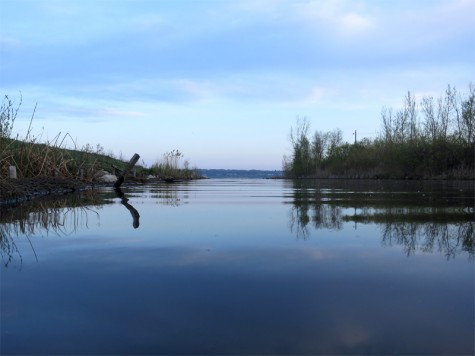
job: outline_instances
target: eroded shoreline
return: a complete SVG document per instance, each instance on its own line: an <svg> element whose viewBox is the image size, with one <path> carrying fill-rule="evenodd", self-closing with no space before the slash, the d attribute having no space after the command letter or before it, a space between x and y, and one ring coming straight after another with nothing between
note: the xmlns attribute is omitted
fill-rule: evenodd
<svg viewBox="0 0 475 356"><path fill-rule="evenodd" d="M0 180L0 206L14 205L29 201L37 197L51 195L60 195L74 192L86 189L89 185L76 179L60 177L50 177L42 176L40 177L13 179L8 179Z"/></svg>

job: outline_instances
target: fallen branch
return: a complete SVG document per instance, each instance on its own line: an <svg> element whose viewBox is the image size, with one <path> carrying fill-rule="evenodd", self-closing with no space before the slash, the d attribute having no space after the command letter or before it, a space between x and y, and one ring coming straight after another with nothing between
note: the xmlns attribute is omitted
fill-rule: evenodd
<svg viewBox="0 0 475 356"><path fill-rule="evenodd" d="M119 188L120 186L123 182L125 178L125 177L134 166L136 164L140 157L136 152L129 162L128 165L118 178L114 185L115 188Z"/></svg>

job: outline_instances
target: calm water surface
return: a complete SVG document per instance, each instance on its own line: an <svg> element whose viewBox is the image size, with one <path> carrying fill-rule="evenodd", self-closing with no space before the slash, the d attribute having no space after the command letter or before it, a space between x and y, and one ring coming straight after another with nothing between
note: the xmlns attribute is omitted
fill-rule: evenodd
<svg viewBox="0 0 475 356"><path fill-rule="evenodd" d="M120 193L106 187L94 195L86 194L48 202L39 201L19 209L0 209L1 289L1 354L474 354L474 275L475 235L473 183L429 182L236 180L205 180L186 183L124 187Z"/></svg>

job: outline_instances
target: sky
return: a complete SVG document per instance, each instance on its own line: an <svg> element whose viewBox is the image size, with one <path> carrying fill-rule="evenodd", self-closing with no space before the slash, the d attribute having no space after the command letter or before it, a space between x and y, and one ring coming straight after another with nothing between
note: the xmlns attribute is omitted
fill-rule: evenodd
<svg viewBox="0 0 475 356"><path fill-rule="evenodd" d="M409 90L417 97L441 95L449 84L464 92L475 78L475 0L212 0L192 1L132 0L0 0L0 94L22 103L12 131L25 138L32 116L31 133L37 140L79 148L88 144L128 160L135 153L140 154L142 164L149 166L162 159L164 153L178 148L191 167L212 168L281 170L283 155L290 155L289 134L298 117L309 119L311 132L342 129L344 141L353 142L356 129L357 139L378 137L381 130L381 110L383 106L398 108Z"/></svg>

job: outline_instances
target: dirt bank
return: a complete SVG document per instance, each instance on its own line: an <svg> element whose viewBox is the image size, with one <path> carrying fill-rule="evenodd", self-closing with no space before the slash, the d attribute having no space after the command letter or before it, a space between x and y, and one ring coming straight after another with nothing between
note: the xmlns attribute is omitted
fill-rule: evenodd
<svg viewBox="0 0 475 356"><path fill-rule="evenodd" d="M73 179L58 177L33 177L35 178L13 179L0 179L0 206L19 203L33 199L34 197L55 194L63 194L85 189L86 185L80 181Z"/></svg>

